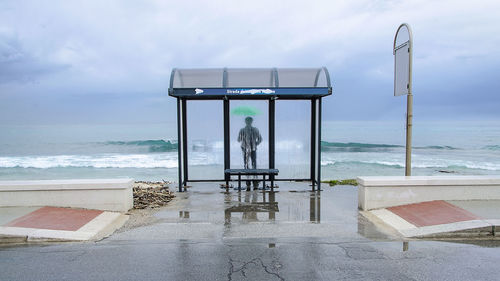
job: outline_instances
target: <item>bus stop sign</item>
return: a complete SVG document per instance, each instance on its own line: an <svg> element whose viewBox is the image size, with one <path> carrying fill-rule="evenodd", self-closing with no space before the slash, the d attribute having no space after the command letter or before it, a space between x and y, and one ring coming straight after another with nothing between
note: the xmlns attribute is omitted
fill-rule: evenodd
<svg viewBox="0 0 500 281"><path fill-rule="evenodd" d="M394 60L395 58L394 65L394 96L406 95L411 93L412 79L412 37L411 30L407 24L402 24L398 29L395 36L393 48Z"/></svg>
<svg viewBox="0 0 500 281"><path fill-rule="evenodd" d="M410 26L404 22L397 29L393 45L393 53L395 58L394 79L394 96L398 96L407 95L407 101L406 132L406 149L405 172L405 176L411 176L411 163L412 135L413 104L412 81L412 54L413 50L412 41L412 34Z"/></svg>

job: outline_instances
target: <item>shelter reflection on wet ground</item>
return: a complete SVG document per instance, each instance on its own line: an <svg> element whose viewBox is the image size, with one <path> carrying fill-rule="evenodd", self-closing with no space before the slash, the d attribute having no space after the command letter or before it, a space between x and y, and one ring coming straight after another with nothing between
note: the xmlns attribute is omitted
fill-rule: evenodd
<svg viewBox="0 0 500 281"><path fill-rule="evenodd" d="M311 229L302 234L306 236L310 235L324 237L340 232L346 235L358 234L364 237L377 240L398 240L398 237L381 229L359 214L357 207L357 187L343 186L331 187L324 185L322 191L313 191L307 182L278 182L280 187L274 191L264 191L260 190L244 191L219 189L219 183L195 183L187 192L177 193L177 197L170 206L155 214L162 222L173 223L210 223L216 225L223 225L222 237L231 236L230 232L238 228L260 224L266 224L259 234L253 233L261 237L295 237L299 234L287 232L303 232L305 228ZM245 230L238 229L238 234L245 237ZM314 225L322 228L316 233ZM274 233L273 227L277 227L281 230ZM305 224L309 224L308 228Z"/></svg>
<svg viewBox="0 0 500 281"><path fill-rule="evenodd" d="M225 193L225 202L226 207L224 212L225 216L225 223L226 225L231 223L231 218L233 213L237 214L241 213L241 220L244 222L253 222L266 219L257 215L260 213L267 215L267 221L274 221L276 217L276 213L279 212L278 203L275 199L276 192L267 192L249 191L247 192L237 192L237 202L234 202L230 192Z"/></svg>

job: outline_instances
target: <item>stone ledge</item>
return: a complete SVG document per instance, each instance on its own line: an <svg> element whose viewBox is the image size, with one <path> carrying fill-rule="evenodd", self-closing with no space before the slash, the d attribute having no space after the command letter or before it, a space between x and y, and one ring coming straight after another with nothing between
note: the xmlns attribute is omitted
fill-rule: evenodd
<svg viewBox="0 0 500 281"><path fill-rule="evenodd" d="M108 189L122 189L133 180L128 178L123 179L76 179L54 180L41 180L19 181L0 181L0 191L32 191L41 190L45 191L50 190L56 190L95 189L103 190Z"/></svg>
<svg viewBox="0 0 500 281"><path fill-rule="evenodd" d="M476 185L500 185L500 176L411 176L407 177L403 176L370 176L366 177L358 177L357 180L358 184L366 186L423 186L428 185L451 186Z"/></svg>
<svg viewBox="0 0 500 281"><path fill-rule="evenodd" d="M409 204L437 200L496 200L500 199L500 176L419 176L405 177L402 176L398 177L358 177L358 207L364 211L375 209Z"/></svg>
<svg viewBox="0 0 500 281"><path fill-rule="evenodd" d="M132 191L133 179L73 179L69 180L49 180L27 181L0 181L0 207L35 206L44 206L67 207L93 209L125 212L133 207L133 193Z"/></svg>

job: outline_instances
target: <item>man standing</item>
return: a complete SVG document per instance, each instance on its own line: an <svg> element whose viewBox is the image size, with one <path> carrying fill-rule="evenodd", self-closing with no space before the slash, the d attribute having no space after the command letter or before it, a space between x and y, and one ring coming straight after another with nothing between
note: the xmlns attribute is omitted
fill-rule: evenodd
<svg viewBox="0 0 500 281"><path fill-rule="evenodd" d="M246 126L240 130L238 137L238 142L240 142L242 150L245 169L250 169L250 160L251 162L251 169L257 169L256 160L256 154L257 146L261 143L262 139L258 129L256 127L252 127L253 117L246 117L245 120ZM254 189L258 189L258 181L253 180ZM250 181L246 181L247 189L248 191L251 185Z"/></svg>

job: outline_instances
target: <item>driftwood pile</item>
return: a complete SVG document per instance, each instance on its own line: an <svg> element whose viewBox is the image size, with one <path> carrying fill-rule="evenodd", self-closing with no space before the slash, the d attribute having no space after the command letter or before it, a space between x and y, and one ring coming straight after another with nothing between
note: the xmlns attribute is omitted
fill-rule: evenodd
<svg viewBox="0 0 500 281"><path fill-rule="evenodd" d="M134 183L133 189L134 209L157 208L165 205L172 200L176 196L169 189L168 182L151 182L139 181Z"/></svg>

